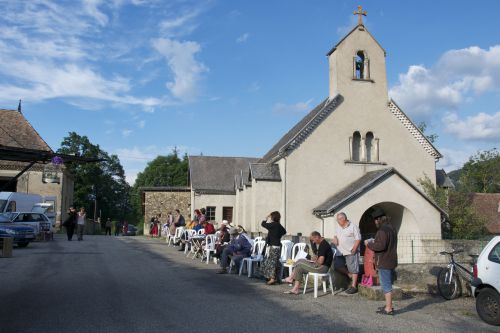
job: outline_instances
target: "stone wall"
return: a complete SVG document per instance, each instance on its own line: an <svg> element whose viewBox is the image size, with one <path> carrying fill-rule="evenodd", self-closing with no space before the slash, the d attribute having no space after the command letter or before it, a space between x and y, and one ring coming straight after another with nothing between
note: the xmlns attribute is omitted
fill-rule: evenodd
<svg viewBox="0 0 500 333"><path fill-rule="evenodd" d="M161 222L166 223L167 213L176 211L174 209L179 209L182 215L189 221L190 217L191 195L189 190L180 190L176 191L144 191L144 220L145 218L144 231L145 235L149 234L149 226L151 217L161 213L162 215Z"/></svg>

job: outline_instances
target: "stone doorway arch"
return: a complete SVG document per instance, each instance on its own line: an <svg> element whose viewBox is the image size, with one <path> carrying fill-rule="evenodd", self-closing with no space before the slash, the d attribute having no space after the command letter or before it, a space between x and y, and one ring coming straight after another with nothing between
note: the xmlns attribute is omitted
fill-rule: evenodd
<svg viewBox="0 0 500 333"><path fill-rule="evenodd" d="M359 222L359 226L362 238L361 249L362 256L364 252L364 240L374 237L377 230L376 226L371 215L375 209L379 208L383 209L387 216L391 217L391 223L394 227L398 235L403 234L419 233L419 229L414 215L412 211L403 205L393 202L380 202L368 208L363 214Z"/></svg>

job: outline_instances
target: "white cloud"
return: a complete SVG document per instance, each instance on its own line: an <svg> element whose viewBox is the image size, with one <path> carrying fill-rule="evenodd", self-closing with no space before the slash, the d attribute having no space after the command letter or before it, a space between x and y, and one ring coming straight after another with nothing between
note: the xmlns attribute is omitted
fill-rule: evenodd
<svg viewBox="0 0 500 333"><path fill-rule="evenodd" d="M202 77L203 73L207 72L208 68L202 63L195 59L195 55L201 51L201 47L197 42L191 41L181 41L165 38L160 38L152 41L154 47L166 60L168 65L174 76L173 81L167 83L166 85L172 95L184 101L193 100L198 93L199 88L198 85Z"/></svg>
<svg viewBox="0 0 500 333"><path fill-rule="evenodd" d="M294 104L276 103L273 108L273 112L276 113L300 113L311 110L311 104L313 101L313 99L308 99L310 100L299 102L298 102Z"/></svg>
<svg viewBox="0 0 500 333"><path fill-rule="evenodd" d="M200 9L193 9L183 14L166 19L162 21L159 25L160 31L163 36L171 38L172 37L184 36L189 34L193 32L197 27L198 23L193 20L200 14Z"/></svg>
<svg viewBox="0 0 500 333"><path fill-rule="evenodd" d="M146 121L144 120L140 120L137 124L138 127L142 129L145 128Z"/></svg>
<svg viewBox="0 0 500 333"><path fill-rule="evenodd" d="M123 129L122 132L121 131L123 137L127 137L130 136L130 135L133 131L129 129Z"/></svg>
<svg viewBox="0 0 500 333"><path fill-rule="evenodd" d="M98 6L101 5L102 1L100 0L83 0L83 7L85 12L90 16L95 19L100 26L106 26L108 22L108 17L103 12L98 9Z"/></svg>
<svg viewBox="0 0 500 333"><path fill-rule="evenodd" d="M454 135L461 139L476 140L489 140L499 142L500 140L500 111L492 115L481 112L474 116L469 116L464 119L460 119L458 115L454 113L448 113L443 119L445 126L445 130L449 133Z"/></svg>
<svg viewBox="0 0 500 333"><path fill-rule="evenodd" d="M236 39L236 43L245 43L248 39L250 36L250 34L249 33L245 33L241 35Z"/></svg>
<svg viewBox="0 0 500 333"><path fill-rule="evenodd" d="M148 145L150 146L141 147L135 146L131 148L123 148L115 149L114 152L119 158L126 171L126 179L129 184L133 185L136 179L138 173L143 171L148 162L156 158L157 156L170 154L173 150L175 146L159 147L155 145ZM197 148L180 145L176 147L181 158L185 153L190 154L199 154L200 150Z"/></svg>
<svg viewBox="0 0 500 333"><path fill-rule="evenodd" d="M115 74L104 75L102 69L98 67L98 62L103 55L100 37L96 38L102 28L108 24L108 16L104 14L103 7L110 11L116 10L123 2L117 2L113 5L99 0L85 0L81 3L71 2L55 2L41 0L37 1L4 1L0 7L0 28L3 32L0 36L0 74L5 78L0 85L0 99L9 100L20 98L27 100L38 101L56 98L61 98L66 102L83 108L96 109L102 106L102 102L113 105L128 104L141 106L146 109L169 103L167 98L143 97L135 96L131 92L132 84L129 78Z"/></svg>
<svg viewBox="0 0 500 333"><path fill-rule="evenodd" d="M456 170L462 167L465 162L468 161L469 157L473 155L474 150L467 147L463 150L459 150L446 148L440 148L439 150L443 156L437 164L437 169L443 169L448 172Z"/></svg>
<svg viewBox="0 0 500 333"><path fill-rule="evenodd" d="M500 45L495 45L486 50L475 46L457 50L451 50L444 53L433 67L428 68L422 65L411 65L406 73L400 74L398 84L391 88L389 94L411 115L428 115L432 112L443 109L456 109L465 101L470 99L479 94L491 91L500 91Z"/></svg>

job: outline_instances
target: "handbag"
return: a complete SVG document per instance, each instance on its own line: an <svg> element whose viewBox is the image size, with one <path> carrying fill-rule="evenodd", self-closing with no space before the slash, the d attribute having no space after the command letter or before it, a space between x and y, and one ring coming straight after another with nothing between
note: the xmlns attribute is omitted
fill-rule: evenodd
<svg viewBox="0 0 500 333"><path fill-rule="evenodd" d="M362 279L361 285L367 287L372 287L373 285L373 277L374 276L370 275L363 274Z"/></svg>

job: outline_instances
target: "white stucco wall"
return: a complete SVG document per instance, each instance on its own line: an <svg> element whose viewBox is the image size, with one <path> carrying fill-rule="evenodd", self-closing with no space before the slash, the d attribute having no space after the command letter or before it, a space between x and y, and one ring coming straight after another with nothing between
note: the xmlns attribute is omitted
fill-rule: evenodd
<svg viewBox="0 0 500 333"><path fill-rule="evenodd" d="M218 223L222 222L223 218L222 214L223 212L223 207L233 207L233 217L235 210L235 195L227 194L197 194L195 193L192 197L191 206L193 211L195 209L205 208L208 206L212 206L216 207L215 221Z"/></svg>
<svg viewBox="0 0 500 333"><path fill-rule="evenodd" d="M286 219L287 229L293 233L299 232L307 233L320 227L321 221L312 215L312 210L331 196L367 172L383 168L394 167L414 184L418 186L418 179L427 174L434 182L435 176L435 160L388 109L388 98L384 52L366 32L356 31L340 44L330 58L332 94L340 93L345 99L301 145L286 158L286 175L282 175L286 182L286 198L283 202L283 206L286 210ZM349 139L356 130L364 137L370 130L379 141L379 160L387 165L371 164L351 164L344 161L350 159L350 150ZM368 55L370 62L371 81L353 80L353 57L358 50L364 50ZM411 196L413 189L404 186L397 196ZM434 208L428 208L435 223L439 223L439 215ZM285 169L283 158L280 162L280 170Z"/></svg>
<svg viewBox="0 0 500 333"><path fill-rule="evenodd" d="M440 212L436 209L425 199L413 189L397 175L392 175L383 182L368 191L356 200L343 207L340 210L346 213L350 221L358 225L363 214L367 209L375 205L387 202L396 203L404 207L401 225L399 228L398 236L421 235L433 235L433 237L439 237L441 233ZM325 218L325 235L329 238L333 237L336 224L335 216ZM386 212L389 216L391 212ZM398 218L394 216L395 220Z"/></svg>
<svg viewBox="0 0 500 333"><path fill-rule="evenodd" d="M252 216L252 220L247 229L247 231L256 232L261 232L265 231L260 225L262 221L267 217L267 215L273 211L280 211L281 205L281 182L272 181L256 181L255 178L252 182L252 193L253 199Z"/></svg>

